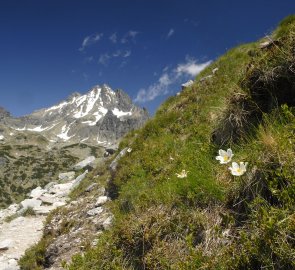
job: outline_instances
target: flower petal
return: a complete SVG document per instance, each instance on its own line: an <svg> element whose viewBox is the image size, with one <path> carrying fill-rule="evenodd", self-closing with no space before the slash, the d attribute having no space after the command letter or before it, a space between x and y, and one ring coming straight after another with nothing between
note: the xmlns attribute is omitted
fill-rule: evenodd
<svg viewBox="0 0 295 270"><path fill-rule="evenodd" d="M228 147L227 151L227 155L230 157L234 156L233 155L233 153L230 147L229 149Z"/></svg>
<svg viewBox="0 0 295 270"><path fill-rule="evenodd" d="M219 151L219 155L222 156L227 156L227 152L221 149Z"/></svg>
<svg viewBox="0 0 295 270"><path fill-rule="evenodd" d="M239 167L238 163L234 162L232 162L232 168L235 169L239 169Z"/></svg>

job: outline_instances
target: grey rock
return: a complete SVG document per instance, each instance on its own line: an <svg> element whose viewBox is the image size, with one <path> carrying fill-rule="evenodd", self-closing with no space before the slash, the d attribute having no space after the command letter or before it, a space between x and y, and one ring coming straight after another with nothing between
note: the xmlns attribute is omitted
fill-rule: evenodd
<svg viewBox="0 0 295 270"><path fill-rule="evenodd" d="M97 207L104 205L109 199L107 196L100 196L100 198L99 196L96 202L95 205Z"/></svg>
<svg viewBox="0 0 295 270"><path fill-rule="evenodd" d="M0 119L8 118L12 117L11 116L10 112L9 112L5 109L2 107L0 107Z"/></svg>
<svg viewBox="0 0 295 270"><path fill-rule="evenodd" d="M95 162L95 158L94 156L90 156L88 157L82 161L78 163L72 167L76 170L79 170L85 168L87 166L91 166L92 168L93 164L94 160Z"/></svg>
<svg viewBox="0 0 295 270"><path fill-rule="evenodd" d="M81 182L86 176L86 175L88 172L88 170L86 170L83 174L79 175L74 181L72 185L71 189L73 189L78 186Z"/></svg>
<svg viewBox="0 0 295 270"><path fill-rule="evenodd" d="M95 187L99 184L95 183L93 183L89 185L85 190L85 192L90 192L95 189Z"/></svg>
<svg viewBox="0 0 295 270"><path fill-rule="evenodd" d="M73 180L75 176L75 172L73 171L69 171L71 172L61 173L60 173L58 177L59 177L59 180L64 181L68 181Z"/></svg>
<svg viewBox="0 0 295 270"><path fill-rule="evenodd" d="M51 182L47 184L47 185L43 188L48 191L49 189L50 191L50 187L51 189L55 184L56 186L57 182Z"/></svg>
<svg viewBox="0 0 295 270"><path fill-rule="evenodd" d="M109 167L111 171L111 172L115 172L118 165L119 160L127 153L128 147L127 147L122 150L120 152L112 162Z"/></svg>
<svg viewBox="0 0 295 270"><path fill-rule="evenodd" d="M95 216L101 214L103 212L103 208L101 207L97 207L92 209L88 211L87 210L87 215L90 216Z"/></svg>
<svg viewBox="0 0 295 270"><path fill-rule="evenodd" d="M60 201L60 198L57 198L56 196L49 194L45 194L41 196L40 195L39 200L40 200L44 203L49 204L53 204L58 201Z"/></svg>

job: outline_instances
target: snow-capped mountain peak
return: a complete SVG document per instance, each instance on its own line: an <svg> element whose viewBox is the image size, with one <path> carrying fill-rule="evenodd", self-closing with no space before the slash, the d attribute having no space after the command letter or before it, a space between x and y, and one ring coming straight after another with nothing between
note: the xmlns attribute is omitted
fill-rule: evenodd
<svg viewBox="0 0 295 270"><path fill-rule="evenodd" d="M24 117L7 120L15 130L22 131L39 132L52 141L59 141L71 143L76 143L82 141L85 143L90 143L105 142L112 143L116 141L127 132L131 129L140 127L148 118L148 113L144 110L134 105L128 95L121 90L113 91L109 86L105 84L101 86L98 85L89 90L86 94L74 93L65 100L49 108L39 110L31 114Z"/></svg>

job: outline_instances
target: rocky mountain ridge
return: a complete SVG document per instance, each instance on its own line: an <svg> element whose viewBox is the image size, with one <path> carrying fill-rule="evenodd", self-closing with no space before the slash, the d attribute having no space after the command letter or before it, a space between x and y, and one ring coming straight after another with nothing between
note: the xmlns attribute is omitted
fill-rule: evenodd
<svg viewBox="0 0 295 270"><path fill-rule="evenodd" d="M0 113L0 126L2 123L1 135L3 138L11 136L16 132L33 132L38 133L45 137L52 144L62 145L82 142L87 144L104 146L116 143L119 139L129 131L138 128L143 125L149 116L147 111L134 105L129 97L124 91L120 90L113 91L109 86L105 84L101 86L95 86L85 94L74 93L69 96L67 100L61 102L54 106L36 111L29 115L17 118L12 117L9 112L1 108Z"/></svg>

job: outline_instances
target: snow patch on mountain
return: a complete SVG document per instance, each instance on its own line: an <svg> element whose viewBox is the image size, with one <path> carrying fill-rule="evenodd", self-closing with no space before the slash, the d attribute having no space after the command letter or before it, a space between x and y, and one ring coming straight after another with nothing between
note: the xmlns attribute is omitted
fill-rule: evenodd
<svg viewBox="0 0 295 270"><path fill-rule="evenodd" d="M117 108L116 108L112 110L113 114L117 116L119 118L123 116L127 116L127 115L131 116L132 114L132 112L131 111L127 112L122 111Z"/></svg>
<svg viewBox="0 0 295 270"><path fill-rule="evenodd" d="M68 132L70 131L71 126L73 123L71 124L67 127L65 124L62 128L62 129L61 133L57 135L56 136L64 140L65 141L67 141L73 137L75 135L71 136L68 136Z"/></svg>

